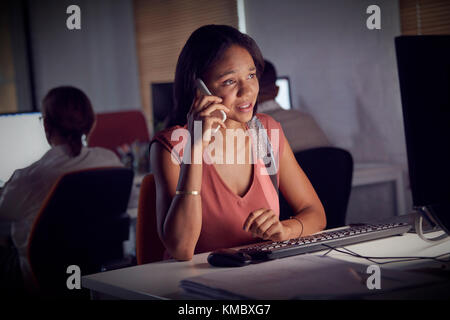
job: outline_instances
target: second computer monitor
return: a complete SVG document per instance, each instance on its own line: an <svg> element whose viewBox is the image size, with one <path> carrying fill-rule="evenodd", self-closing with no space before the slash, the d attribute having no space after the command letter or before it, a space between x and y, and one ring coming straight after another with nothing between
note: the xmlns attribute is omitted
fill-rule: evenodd
<svg viewBox="0 0 450 320"><path fill-rule="evenodd" d="M281 76L276 79L276 84L279 88L279 91L277 96L275 100L279 103L282 108L287 110L292 109L291 90L289 77L285 76Z"/></svg>
<svg viewBox="0 0 450 320"><path fill-rule="evenodd" d="M26 112L28 113L4 114L0 114L0 148L1 152L0 165L0 188L8 180L16 169L23 168L30 165L41 158L50 148L47 141L42 121L40 120L41 112Z"/></svg>

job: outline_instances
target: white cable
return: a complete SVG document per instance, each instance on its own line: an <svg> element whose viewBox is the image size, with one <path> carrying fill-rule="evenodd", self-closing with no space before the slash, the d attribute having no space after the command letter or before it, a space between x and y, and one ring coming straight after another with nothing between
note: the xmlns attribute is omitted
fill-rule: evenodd
<svg viewBox="0 0 450 320"><path fill-rule="evenodd" d="M441 235L437 236L433 238L428 238L424 235L422 226L423 222L423 217L420 213L416 216L415 223L415 230L418 236L423 240L430 243L438 244L443 242L448 241L448 235L445 233Z"/></svg>

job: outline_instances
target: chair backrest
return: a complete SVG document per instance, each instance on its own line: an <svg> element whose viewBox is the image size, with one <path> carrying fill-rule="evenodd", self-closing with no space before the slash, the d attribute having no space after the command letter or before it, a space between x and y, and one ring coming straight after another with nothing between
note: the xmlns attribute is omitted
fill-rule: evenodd
<svg viewBox="0 0 450 320"><path fill-rule="evenodd" d="M295 153L295 156L300 166L308 177L320 199L324 207L327 219L327 227L328 229L346 225L345 224L347 208L351 190L353 170L353 160L351 154L347 151L343 149L334 147L322 147L305 150ZM280 192L280 219L285 219L294 214L294 213Z"/></svg>
<svg viewBox="0 0 450 320"><path fill-rule="evenodd" d="M88 145L91 147L103 147L111 150L117 153L117 147L124 144L128 144L129 145L135 141L144 142L148 142L150 139L146 120L143 114L140 110L132 110L130 111L124 111L104 113L100 113L96 114L96 123L88 139Z"/></svg>
<svg viewBox="0 0 450 320"><path fill-rule="evenodd" d="M39 287L39 293L44 296L77 298L89 296L87 290L68 290L66 283L68 277L67 270L69 265L79 265L82 275L100 272L103 264L123 258L123 242L129 238L130 219L126 212L132 186L134 173L131 169L117 167L109 168L86 169L65 174L58 180L44 202L32 228L28 245L28 256L34 277Z"/></svg>
<svg viewBox="0 0 450 320"><path fill-rule="evenodd" d="M158 235L157 229L156 210L156 188L153 174L147 174L141 182L138 209L138 213L136 229L136 257L138 265L162 260L164 256L164 252L165 248Z"/></svg>

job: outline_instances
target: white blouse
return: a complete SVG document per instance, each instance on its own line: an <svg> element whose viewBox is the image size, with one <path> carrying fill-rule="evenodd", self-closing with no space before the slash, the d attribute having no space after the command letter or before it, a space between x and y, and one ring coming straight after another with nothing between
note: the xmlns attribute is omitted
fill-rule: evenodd
<svg viewBox="0 0 450 320"><path fill-rule="evenodd" d="M19 253L21 269L26 284L30 284L30 280L31 270L27 258L27 250L28 240L33 223L39 211L42 204L53 185L60 176L68 172L89 168L111 166L123 166L118 158L112 151L102 148L91 148L83 147L79 155L75 157L71 156L67 145L60 145L54 147L44 154L42 158L26 168L16 170L4 187L0 199L0 221L7 222L11 222L11 237Z"/></svg>

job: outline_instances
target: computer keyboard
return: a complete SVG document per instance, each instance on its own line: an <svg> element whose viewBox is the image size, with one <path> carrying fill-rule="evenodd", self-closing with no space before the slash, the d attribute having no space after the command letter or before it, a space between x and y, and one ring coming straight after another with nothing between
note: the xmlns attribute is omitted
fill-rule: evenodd
<svg viewBox="0 0 450 320"><path fill-rule="evenodd" d="M405 223L390 223L386 224L367 224L351 226L327 231L312 235L284 241L258 244L243 248L238 250L251 256L253 260L269 260L318 251L329 249L331 247L340 247L346 245L402 234L407 232L412 228L411 224Z"/></svg>

